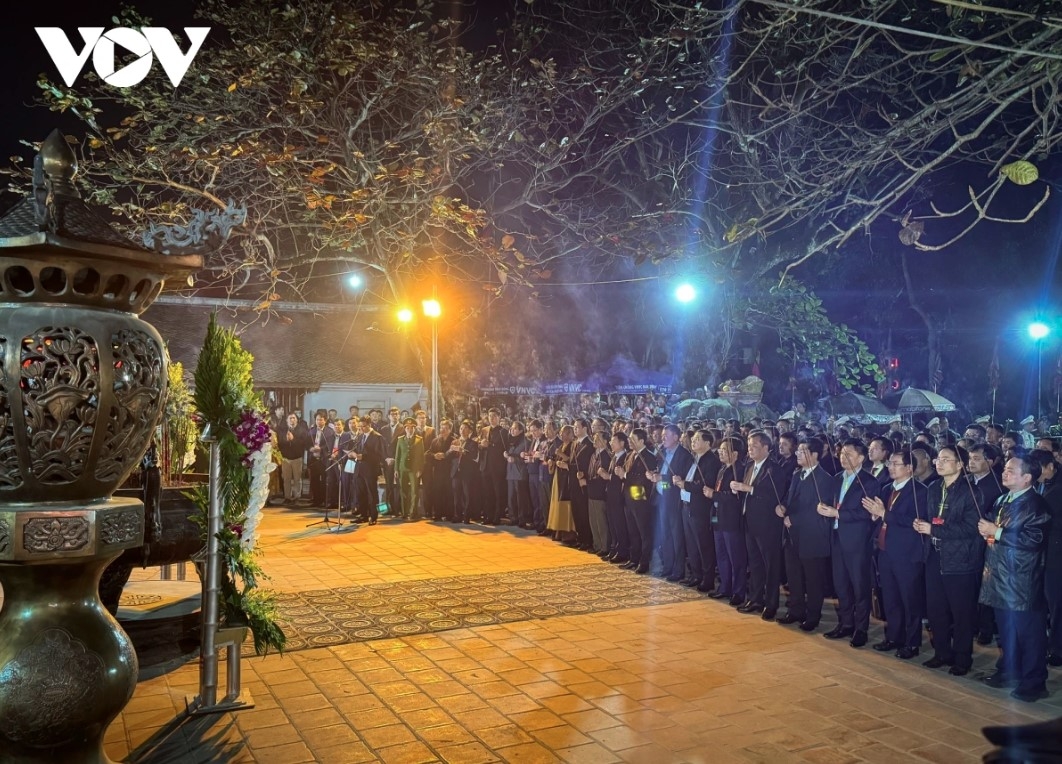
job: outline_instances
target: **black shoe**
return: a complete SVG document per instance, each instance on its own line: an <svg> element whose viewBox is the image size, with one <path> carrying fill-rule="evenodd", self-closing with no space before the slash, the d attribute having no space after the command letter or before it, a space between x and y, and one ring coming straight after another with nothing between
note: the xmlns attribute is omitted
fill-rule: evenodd
<svg viewBox="0 0 1062 764"><path fill-rule="evenodd" d="M764 609L764 605L750 601L736 608L738 612L746 614L760 614Z"/></svg>
<svg viewBox="0 0 1062 764"><path fill-rule="evenodd" d="M990 634L979 633L976 638L977 644L984 646L990 645L992 641L992 635Z"/></svg>
<svg viewBox="0 0 1062 764"><path fill-rule="evenodd" d="M669 575L664 579L669 582L676 583L680 582L683 578L681 576L673 575Z"/></svg>
<svg viewBox="0 0 1062 764"><path fill-rule="evenodd" d="M638 563L634 561L629 561L621 565L621 569L630 570L636 569L638 567Z"/></svg>
<svg viewBox="0 0 1062 764"><path fill-rule="evenodd" d="M1062 655L1054 654L1050 654L1047 659L1048 665L1054 667L1058 667L1062 666Z"/></svg>
<svg viewBox="0 0 1062 764"><path fill-rule="evenodd" d="M997 671L989 675L982 677L981 681L986 685L993 688L1000 689L1018 685L1018 680L1011 678L999 671Z"/></svg>
<svg viewBox="0 0 1062 764"><path fill-rule="evenodd" d="M700 582L698 580L694 579L687 578L678 582L683 586L691 588L695 588L700 586Z"/></svg>
<svg viewBox="0 0 1062 764"><path fill-rule="evenodd" d="M851 637L854 633L854 628L838 626L822 635L826 638L833 640L841 639L847 637Z"/></svg>
<svg viewBox="0 0 1062 764"><path fill-rule="evenodd" d="M696 587L696 591L707 594L710 597L715 598L712 596L716 593L713 585L705 582L706 583L699 583Z"/></svg>
<svg viewBox="0 0 1062 764"><path fill-rule="evenodd" d="M1021 701L1031 703L1044 698L1048 697L1050 693L1044 688L1031 691L1016 689L1011 692L1009 696Z"/></svg>
<svg viewBox="0 0 1062 764"><path fill-rule="evenodd" d="M551 531L545 529L537 531L537 535L542 536L550 535Z"/></svg>
<svg viewBox="0 0 1062 764"><path fill-rule="evenodd" d="M743 605L745 601L743 597L741 597L734 595L728 601L731 606L736 607Z"/></svg>
<svg viewBox="0 0 1062 764"><path fill-rule="evenodd" d="M816 622L802 621L799 627L802 631L808 632L812 632L818 627L818 623Z"/></svg>
<svg viewBox="0 0 1062 764"><path fill-rule="evenodd" d="M965 667L956 666L952 666L948 672L950 675L957 676L965 676L969 672L969 668Z"/></svg>
<svg viewBox="0 0 1062 764"><path fill-rule="evenodd" d="M712 590L708 592L708 597L712 599L725 599L729 600L731 596L727 593L716 590Z"/></svg>
<svg viewBox="0 0 1062 764"><path fill-rule="evenodd" d="M887 640L873 645L873 649L880 652L894 651L900 647L899 643Z"/></svg>
<svg viewBox="0 0 1062 764"><path fill-rule="evenodd" d="M850 642L850 646L854 648L862 648L867 642L867 632L860 630L854 631L854 633Z"/></svg>
<svg viewBox="0 0 1062 764"><path fill-rule="evenodd" d="M777 619L777 623L784 625L789 625L795 623L801 623L804 619L796 616L791 613L787 613L787 614Z"/></svg>
<svg viewBox="0 0 1062 764"><path fill-rule="evenodd" d="M649 573L649 568L640 566L635 568L635 572L640 575L644 575Z"/></svg>
<svg viewBox="0 0 1062 764"><path fill-rule="evenodd" d="M623 566L629 563L629 558L623 557L618 557L610 560L609 559L609 563Z"/></svg>
<svg viewBox="0 0 1062 764"><path fill-rule="evenodd" d="M773 609L768 608L763 611L761 618L765 621L772 621L775 619L777 611Z"/></svg>
<svg viewBox="0 0 1062 764"><path fill-rule="evenodd" d="M903 660L908 660L919 655L920 649L916 647L901 647L896 651L895 656Z"/></svg>
<svg viewBox="0 0 1062 764"><path fill-rule="evenodd" d="M377 520L375 519L370 519L368 523L370 525L375 525L377 524Z"/></svg>
<svg viewBox="0 0 1062 764"><path fill-rule="evenodd" d="M951 661L942 659L936 655L928 660L924 661L922 665L931 669L936 669L947 665L951 665Z"/></svg>

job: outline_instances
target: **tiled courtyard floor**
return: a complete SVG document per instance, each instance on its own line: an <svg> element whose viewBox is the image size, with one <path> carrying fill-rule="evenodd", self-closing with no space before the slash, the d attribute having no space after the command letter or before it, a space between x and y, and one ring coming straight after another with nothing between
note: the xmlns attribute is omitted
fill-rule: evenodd
<svg viewBox="0 0 1062 764"><path fill-rule="evenodd" d="M130 705L106 733L108 755L135 762L385 762L389 764L503 762L771 762L975 762L990 748L979 733L983 725L1033 722L1062 714L1062 697L1057 676L1052 675L1050 700L1028 706L972 680L922 668L919 660L907 662L741 614L717 601L695 601L523 621L312 649L244 661L244 684L257 704L252 710L188 719L183 716L185 697L197 693L198 665L193 662L139 684ZM264 565L277 591L303 591L352 585L489 573L605 563L531 534L503 529L389 521L341 534L303 528L314 516L295 510L270 507L263 522ZM990 667L992 653L981 647L974 677Z"/></svg>

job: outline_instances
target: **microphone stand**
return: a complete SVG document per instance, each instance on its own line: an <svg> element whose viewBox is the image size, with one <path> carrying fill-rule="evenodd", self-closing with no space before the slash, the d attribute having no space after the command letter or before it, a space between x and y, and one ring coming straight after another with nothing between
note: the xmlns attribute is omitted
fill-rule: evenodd
<svg viewBox="0 0 1062 764"><path fill-rule="evenodd" d="M343 497L342 484L342 474L338 478L338 494L337 519L334 523L330 518L329 514L330 510L327 505L327 489L326 496L324 517L322 520L309 523L304 527L311 527L319 525L326 525L326 531L332 530L332 526L335 526L334 532L338 532L343 528L342 513L342 501ZM324 473L327 488L327 480L328 472L338 467L340 462L337 458L332 464L325 468Z"/></svg>

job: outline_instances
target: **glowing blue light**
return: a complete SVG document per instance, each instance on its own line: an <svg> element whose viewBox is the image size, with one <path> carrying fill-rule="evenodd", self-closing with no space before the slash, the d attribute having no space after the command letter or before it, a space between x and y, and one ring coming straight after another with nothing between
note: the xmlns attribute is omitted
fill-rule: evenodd
<svg viewBox="0 0 1062 764"><path fill-rule="evenodd" d="M1029 336L1034 340L1038 341L1046 337L1050 332L1050 328L1042 322L1037 321L1029 324L1028 329Z"/></svg>
<svg viewBox="0 0 1062 764"><path fill-rule="evenodd" d="M350 288L355 289L360 288L363 284L363 280L359 274L351 274L347 279L347 283Z"/></svg>
<svg viewBox="0 0 1062 764"><path fill-rule="evenodd" d="M696 291L694 287L687 283L683 283L676 288L675 293L675 298L682 303L688 303L692 301L696 298Z"/></svg>

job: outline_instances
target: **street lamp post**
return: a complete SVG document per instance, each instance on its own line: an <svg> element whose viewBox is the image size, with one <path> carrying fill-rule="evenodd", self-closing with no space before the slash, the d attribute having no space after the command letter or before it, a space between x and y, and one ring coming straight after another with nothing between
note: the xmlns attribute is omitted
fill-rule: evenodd
<svg viewBox="0 0 1062 764"><path fill-rule="evenodd" d="M1039 321L1035 321L1028 326L1028 332L1030 337L1036 342L1037 354L1037 386L1036 416L1038 422L1041 415L1042 379L1042 340L1047 337L1050 331L1049 327L1044 323Z"/></svg>
<svg viewBox="0 0 1062 764"><path fill-rule="evenodd" d="M441 418L439 411L439 382L438 359L438 320L441 315L441 304L434 298L422 302L423 313L432 320L432 355L431 372L432 376L431 385L431 420L437 432Z"/></svg>

